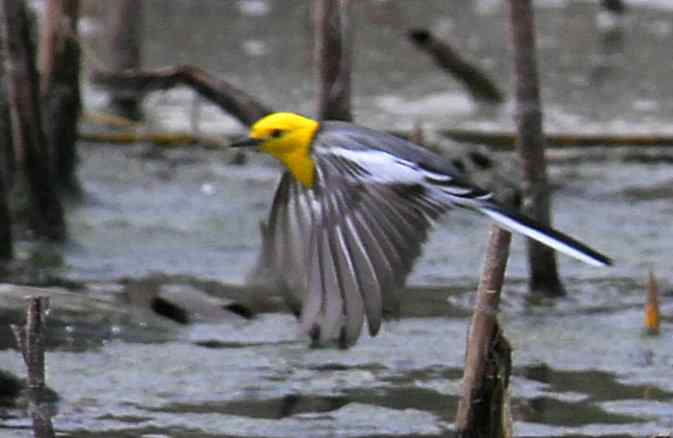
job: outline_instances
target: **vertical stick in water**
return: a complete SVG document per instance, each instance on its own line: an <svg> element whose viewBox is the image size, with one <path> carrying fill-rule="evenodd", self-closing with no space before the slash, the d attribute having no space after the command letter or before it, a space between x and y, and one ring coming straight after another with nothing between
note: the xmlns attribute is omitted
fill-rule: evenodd
<svg viewBox="0 0 673 438"><path fill-rule="evenodd" d="M509 17L511 44L513 51L513 67L514 73L516 114L515 119L518 133L517 146L523 168L522 188L524 213L546 225L551 225L551 197L547 180L546 163L542 125L543 114L540 96L536 57L536 47L534 17L531 0L506 0ZM531 291L554 296L563 295L564 291L559 276L555 253L552 249L534 241L528 239L528 257L530 269L530 277L529 286Z"/></svg>
<svg viewBox="0 0 673 438"><path fill-rule="evenodd" d="M351 104L351 87L352 53L350 15L350 0L317 0L313 3L314 13L314 28L315 38L314 59L316 71L316 76L318 107L318 118L325 120L341 120L352 121Z"/></svg>
<svg viewBox="0 0 673 438"><path fill-rule="evenodd" d="M49 411L45 398L45 365L43 335L43 312L48 308L48 299L44 297L30 297L25 327L12 326L15 337L22 352L28 375L28 392L33 423L34 437L39 438L53 438L54 434Z"/></svg>
<svg viewBox="0 0 673 438"><path fill-rule="evenodd" d="M48 0L46 19L41 35L39 52L40 86L45 117L44 119L46 135L52 158L55 178L60 187L72 194L80 194L80 188L75 174L77 160L76 147L78 136L78 125L81 108L79 83L80 77L80 53L78 33L79 9L79 0Z"/></svg>
<svg viewBox="0 0 673 438"><path fill-rule="evenodd" d="M105 4L107 16L109 69L114 72L121 72L129 70L137 70L141 68L141 45L143 18L143 0L117 0ZM142 118L139 99L136 94L125 92L125 90L116 90L110 89L110 105L122 115L133 120L138 120Z"/></svg>
<svg viewBox="0 0 673 438"><path fill-rule="evenodd" d="M510 368L510 352L509 345L498 327L497 316L499 302L509 251L511 236L509 232L492 225L484 262L468 337L461 399L456 417L456 429L459 437L505 437L506 413L505 404Z"/></svg>

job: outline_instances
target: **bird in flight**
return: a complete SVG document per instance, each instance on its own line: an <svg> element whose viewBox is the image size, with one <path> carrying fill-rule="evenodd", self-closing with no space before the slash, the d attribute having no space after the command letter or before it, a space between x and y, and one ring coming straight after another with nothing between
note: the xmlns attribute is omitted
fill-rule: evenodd
<svg viewBox="0 0 673 438"><path fill-rule="evenodd" d="M273 113L257 121L250 129L248 137L232 146L237 147L256 147L278 159L286 168L275 194L269 218L270 266L274 276L282 283L288 304L300 318L300 329L318 343L337 340L342 347L353 345L360 336L365 317L371 337L380 330L384 310L394 306L396 292L401 289L417 258L433 223L451 208L460 207L484 214L506 229L523 234L569 256L594 266L606 266L612 264L609 258L577 240L498 203L492 193L473 185L446 159L420 146L400 138L350 123L337 121L317 121L292 113Z"/></svg>

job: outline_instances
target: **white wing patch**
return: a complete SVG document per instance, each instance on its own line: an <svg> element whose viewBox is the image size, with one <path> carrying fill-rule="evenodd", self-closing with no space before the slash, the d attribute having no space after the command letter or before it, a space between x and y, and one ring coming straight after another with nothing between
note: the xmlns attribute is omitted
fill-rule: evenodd
<svg viewBox="0 0 673 438"><path fill-rule="evenodd" d="M368 171L368 175L362 177L366 182L377 183L385 183L412 184L422 182L422 176L415 167L414 163L408 162L383 151L373 150L355 150L343 148L330 148L329 153L351 161Z"/></svg>
<svg viewBox="0 0 673 438"><path fill-rule="evenodd" d="M356 150L344 148L330 148L328 153L332 154L353 162L364 169L370 174L364 177L365 182L380 183L411 184L426 183L427 179L441 183L445 183L451 181L452 177L448 175L429 171L420 167L415 163L410 161L404 160L396 156L381 150Z"/></svg>

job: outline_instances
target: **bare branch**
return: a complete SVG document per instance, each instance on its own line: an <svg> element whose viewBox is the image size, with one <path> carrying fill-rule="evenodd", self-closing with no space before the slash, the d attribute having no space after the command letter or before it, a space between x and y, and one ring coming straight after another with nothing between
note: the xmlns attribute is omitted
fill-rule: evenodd
<svg viewBox="0 0 673 438"><path fill-rule="evenodd" d="M238 119L244 124L248 126L273 111L253 97L223 80L213 76L198 67L184 65L148 71L127 71L119 73L98 71L93 73L92 81L98 84L141 95L152 91L167 89L182 85L191 87L203 97Z"/></svg>

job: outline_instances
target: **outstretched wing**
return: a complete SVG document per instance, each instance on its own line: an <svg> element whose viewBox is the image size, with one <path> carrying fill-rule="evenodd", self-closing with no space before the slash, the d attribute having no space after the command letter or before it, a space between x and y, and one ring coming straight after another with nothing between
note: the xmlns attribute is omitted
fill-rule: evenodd
<svg viewBox="0 0 673 438"><path fill-rule="evenodd" d="M447 209L447 205L440 205L431 198L422 184L410 182L400 183L376 180L362 165L346 156L331 153L316 155L316 180L313 188L307 189L286 173L281 180L272 208L270 224L273 253L271 259L272 268L288 288L290 302L301 303L301 329L321 342L338 338L343 345L352 345L359 336L366 315L370 334L375 335L379 330L384 309L397 308L396 293L402 286L420 252L433 220ZM401 172L407 172L402 163L398 163Z"/></svg>

